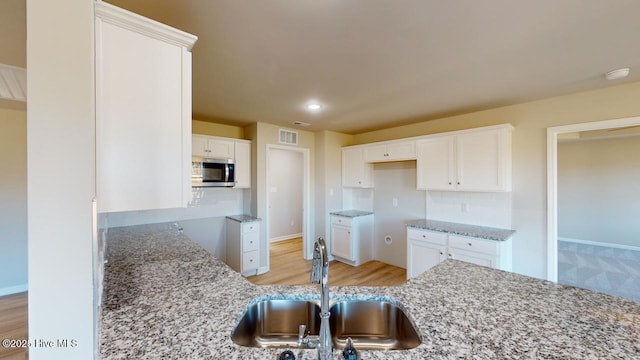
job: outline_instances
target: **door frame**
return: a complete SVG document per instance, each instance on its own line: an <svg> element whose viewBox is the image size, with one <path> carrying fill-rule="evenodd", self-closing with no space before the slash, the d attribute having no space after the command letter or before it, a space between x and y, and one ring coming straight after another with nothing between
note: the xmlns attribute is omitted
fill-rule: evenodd
<svg viewBox="0 0 640 360"><path fill-rule="evenodd" d="M266 166L267 170L266 183L266 218L265 222L267 239L267 268L270 269L270 243L269 239L270 235L270 190L268 169L270 168L270 151L274 149L298 152L302 154L303 160L303 176L302 193L303 204L302 227L303 258L307 260L312 259L311 246L307 243L314 237L310 234L311 228L311 212L309 211L310 201L310 149L297 147L273 144L266 144Z"/></svg>
<svg viewBox="0 0 640 360"><path fill-rule="evenodd" d="M623 118L610 120L591 122L552 127L547 128L547 280L557 282L558 272L558 252L557 248L558 236L558 206L557 201L558 195L557 185L558 181L557 176L558 135L568 133L595 130L613 129L640 125L640 117Z"/></svg>

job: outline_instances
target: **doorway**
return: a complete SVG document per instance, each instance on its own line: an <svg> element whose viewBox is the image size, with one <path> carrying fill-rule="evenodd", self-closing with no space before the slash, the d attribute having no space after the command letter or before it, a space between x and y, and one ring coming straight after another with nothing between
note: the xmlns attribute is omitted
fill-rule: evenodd
<svg viewBox="0 0 640 360"><path fill-rule="evenodd" d="M559 214L558 200L559 196L558 189L559 180L558 163L558 143L559 139L570 134L599 130L623 130L629 128L640 127L640 117L635 117L631 118L627 118L554 127L547 129L547 203L548 207L547 216L547 280L558 282L558 260L559 248L558 244Z"/></svg>
<svg viewBox="0 0 640 360"><path fill-rule="evenodd" d="M266 184L267 194L267 213L266 218L268 254L271 255L271 244L280 241L300 241L302 245L302 255L304 259L311 259L310 247L307 243L310 238L308 232L309 226L309 180L310 176L309 153L308 149L268 144L266 160L267 164L267 180Z"/></svg>

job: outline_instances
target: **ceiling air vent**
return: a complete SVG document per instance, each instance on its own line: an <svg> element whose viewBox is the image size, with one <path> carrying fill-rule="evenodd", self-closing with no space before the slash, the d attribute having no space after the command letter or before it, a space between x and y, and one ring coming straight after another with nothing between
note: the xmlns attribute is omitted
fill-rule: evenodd
<svg viewBox="0 0 640 360"><path fill-rule="evenodd" d="M4 99L20 101L26 101L26 70L22 68L19 68L3 64L0 64L0 98Z"/></svg>
<svg viewBox="0 0 640 360"><path fill-rule="evenodd" d="M298 145L298 134L297 132L283 129L279 129L279 143L283 144L294 145Z"/></svg>

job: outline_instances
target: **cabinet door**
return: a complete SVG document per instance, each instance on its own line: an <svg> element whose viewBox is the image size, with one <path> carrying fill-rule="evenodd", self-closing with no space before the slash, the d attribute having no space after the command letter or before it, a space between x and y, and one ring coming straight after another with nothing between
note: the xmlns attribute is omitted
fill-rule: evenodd
<svg viewBox="0 0 640 360"><path fill-rule="evenodd" d="M407 279L409 279L419 275L425 271L440 263L442 261L446 259L445 253L446 247L439 244L413 240L409 240L407 246Z"/></svg>
<svg viewBox="0 0 640 360"><path fill-rule="evenodd" d="M351 228L338 225L331 225L331 252L333 255L347 260L354 261L352 241Z"/></svg>
<svg viewBox="0 0 640 360"><path fill-rule="evenodd" d="M236 187L241 188L247 188L251 187L251 144L242 142L235 142L235 167Z"/></svg>
<svg viewBox="0 0 640 360"><path fill-rule="evenodd" d="M190 68L191 54L184 48L99 19L96 23L96 32L98 39L96 43L96 148L97 194L100 212L108 212L185 207L190 186L189 145L191 139L191 119L184 116L190 110L191 94L185 91L187 84L190 90L191 75Z"/></svg>
<svg viewBox="0 0 640 360"><path fill-rule="evenodd" d="M235 159L235 142L231 141L222 140L214 139L210 139L208 145L210 151L208 157L214 158L225 159Z"/></svg>
<svg viewBox="0 0 640 360"><path fill-rule="evenodd" d="M451 248L449 249L448 258L458 260L492 268L496 268L496 257L492 255L471 251L465 249Z"/></svg>
<svg viewBox="0 0 640 360"><path fill-rule="evenodd" d="M510 183L504 176L510 161L510 157L507 152L508 143L508 138L509 134L507 130L492 130L490 131L482 131L463 134L457 136L456 144L457 164L457 186L458 190L469 191L506 191L510 190Z"/></svg>
<svg viewBox="0 0 640 360"><path fill-rule="evenodd" d="M493 268L497 268L498 256L498 245L501 243L491 240L482 239L453 235L448 236L449 246L448 257L454 259L472 263Z"/></svg>
<svg viewBox="0 0 640 360"><path fill-rule="evenodd" d="M419 141L417 145L417 188L429 190L454 190L456 185L454 182L455 174L455 136L445 136Z"/></svg>
<svg viewBox="0 0 640 360"><path fill-rule="evenodd" d="M354 148L350 149L343 149L342 154L342 171L343 185L344 187L365 188L373 187L372 174L372 169L370 164L366 164L364 161L362 148Z"/></svg>
<svg viewBox="0 0 640 360"><path fill-rule="evenodd" d="M389 155L387 151L387 145L379 145L377 146L368 146L363 149L363 156L365 162L380 162L389 161L388 157Z"/></svg>
<svg viewBox="0 0 640 360"><path fill-rule="evenodd" d="M204 136L192 135L192 156L205 158L209 156L208 139Z"/></svg>
<svg viewBox="0 0 640 360"><path fill-rule="evenodd" d="M391 160L409 160L416 159L416 150L414 141L407 141L403 142L395 143L388 144L387 149L388 158Z"/></svg>

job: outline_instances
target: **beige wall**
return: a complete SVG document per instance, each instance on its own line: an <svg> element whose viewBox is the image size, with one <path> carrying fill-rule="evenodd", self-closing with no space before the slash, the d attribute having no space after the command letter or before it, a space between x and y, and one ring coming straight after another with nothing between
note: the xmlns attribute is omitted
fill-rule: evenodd
<svg viewBox="0 0 640 360"><path fill-rule="evenodd" d="M558 143L558 237L565 238L619 244L640 247L640 224L637 219L640 212L640 151L640 136L631 137L563 142Z"/></svg>
<svg viewBox="0 0 640 360"><path fill-rule="evenodd" d="M513 228L518 231L513 241L514 271L541 278L546 276L546 127L636 116L640 115L640 82L606 88L601 90L585 92L468 114L423 122L355 135L353 144L358 144L477 127L511 122L516 127L513 136Z"/></svg>
<svg viewBox="0 0 640 360"><path fill-rule="evenodd" d="M27 136L26 132L27 126L26 112L0 108L0 295L22 291L26 291L27 285Z"/></svg>
<svg viewBox="0 0 640 360"><path fill-rule="evenodd" d="M245 134L248 140L252 140L252 186L251 190L252 206L252 215L259 217L263 220L261 228L261 248L267 249L268 230L267 229L268 220L267 193L267 149L268 145L283 145L278 143L278 130L283 127L265 123L256 123L245 128ZM295 129L288 129L298 132L298 146L291 146L289 147L309 150L310 173L310 214L308 214L308 219L314 219L315 179L314 162L315 140L312 132ZM268 261L269 252L265 251L261 253L260 266L265 267ZM315 234L313 221L309 224L305 224L308 228L311 234Z"/></svg>
<svg viewBox="0 0 640 360"><path fill-rule="evenodd" d="M315 202L313 205L316 211L315 216L316 232L313 236L320 236L328 238L329 230L330 226L327 217L329 212L342 209L343 198L341 176L342 171L341 156L341 148L347 145L353 141L353 136L336 132L328 131L320 131L315 133L316 183L316 193Z"/></svg>
<svg viewBox="0 0 640 360"><path fill-rule="evenodd" d="M240 139L244 139L244 128L242 127L214 123L196 120L192 120L192 133L195 134L207 135L224 137Z"/></svg>

